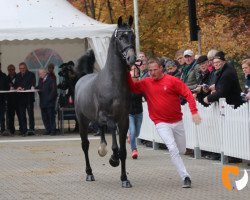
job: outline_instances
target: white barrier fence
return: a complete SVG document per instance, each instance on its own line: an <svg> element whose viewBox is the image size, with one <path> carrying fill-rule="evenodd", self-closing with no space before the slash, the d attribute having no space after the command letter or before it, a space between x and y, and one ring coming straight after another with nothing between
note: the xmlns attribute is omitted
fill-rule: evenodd
<svg viewBox="0 0 250 200"><path fill-rule="evenodd" d="M183 118L184 125L186 133L187 148L194 149L198 149L218 153L222 153L226 156L230 156L247 160L250 160L250 108L249 103L245 103L236 109L233 109L230 105L226 104L225 99L220 99L220 103L214 103L208 107L204 107L204 106L197 102L197 106L202 119L202 121L199 125L195 125L192 121L192 119L188 104L182 106ZM155 129L155 125L150 119L148 113L147 104L145 101L143 104L143 120L139 138L140 139L151 141L154 143L163 143L163 142L157 133Z"/></svg>

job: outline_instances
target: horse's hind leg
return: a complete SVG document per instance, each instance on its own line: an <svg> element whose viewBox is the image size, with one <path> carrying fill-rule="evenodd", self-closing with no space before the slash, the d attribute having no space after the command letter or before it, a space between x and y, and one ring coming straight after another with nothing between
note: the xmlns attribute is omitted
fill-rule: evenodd
<svg viewBox="0 0 250 200"><path fill-rule="evenodd" d="M122 187L128 188L132 187L132 185L128 179L127 180L126 169L126 159L127 155L126 146L126 139L128 128L128 117L127 119L122 121L118 123L119 133L120 153L119 151L121 163L121 175Z"/></svg>
<svg viewBox="0 0 250 200"><path fill-rule="evenodd" d="M84 153L85 156L86 168L85 170L87 175L86 177L86 181L95 181L94 175L92 174L92 170L90 165L88 152L89 150L89 144L88 135L87 131L89 122L88 120L82 117L78 117L79 127L79 131L82 143L82 149Z"/></svg>
<svg viewBox="0 0 250 200"><path fill-rule="evenodd" d="M107 154L107 150L106 146L107 148L107 143L105 137L105 129L104 124L103 126L99 126L101 139L99 148L98 149L98 154L102 157L103 157Z"/></svg>

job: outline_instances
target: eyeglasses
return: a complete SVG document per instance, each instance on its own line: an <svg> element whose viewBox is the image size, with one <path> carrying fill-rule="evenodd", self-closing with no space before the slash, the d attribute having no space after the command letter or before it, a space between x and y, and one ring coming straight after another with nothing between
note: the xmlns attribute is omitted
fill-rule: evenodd
<svg viewBox="0 0 250 200"><path fill-rule="evenodd" d="M215 65L216 64L220 64L221 62L222 61L217 61L215 62L211 62Z"/></svg>

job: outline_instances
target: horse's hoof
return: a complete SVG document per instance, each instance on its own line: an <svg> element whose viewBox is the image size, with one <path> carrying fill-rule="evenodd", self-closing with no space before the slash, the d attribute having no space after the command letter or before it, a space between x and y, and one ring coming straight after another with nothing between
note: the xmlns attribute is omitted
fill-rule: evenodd
<svg viewBox="0 0 250 200"><path fill-rule="evenodd" d="M120 161L118 160L120 159L115 159L114 156L110 156L112 157L109 159L109 162L112 167L116 167L119 166Z"/></svg>
<svg viewBox="0 0 250 200"><path fill-rule="evenodd" d="M87 181L95 181L95 179L93 175L87 175L86 180Z"/></svg>
<svg viewBox="0 0 250 200"><path fill-rule="evenodd" d="M125 188L131 188L132 186L132 185L129 180L125 180L127 181L122 181L122 187Z"/></svg>
<svg viewBox="0 0 250 200"><path fill-rule="evenodd" d="M104 143L101 143L98 149L98 153L100 157L104 157L107 153L108 152L106 146L108 146Z"/></svg>

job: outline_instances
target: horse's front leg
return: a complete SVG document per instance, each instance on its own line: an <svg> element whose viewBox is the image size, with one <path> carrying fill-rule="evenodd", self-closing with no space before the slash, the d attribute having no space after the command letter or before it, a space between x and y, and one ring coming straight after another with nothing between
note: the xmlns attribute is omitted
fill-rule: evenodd
<svg viewBox="0 0 250 200"><path fill-rule="evenodd" d="M101 138L100 145L98 149L98 154L102 157L103 157L107 154L107 150L106 146L107 148L107 143L105 137L105 126L103 125L104 126L99 126L100 134Z"/></svg>
<svg viewBox="0 0 250 200"><path fill-rule="evenodd" d="M127 178L126 169L126 159L127 155L126 146L126 140L128 128L129 122L128 117L127 119L122 121L123 122L118 123L119 130L119 134L120 152L119 152L121 163L121 175L122 187L129 188L130 188L133 186Z"/></svg>
<svg viewBox="0 0 250 200"><path fill-rule="evenodd" d="M120 166L119 165L119 148L117 143L116 134L117 127L115 123L113 121L108 123L108 129L111 131L112 135L112 149L113 153L110 158L109 161L110 165L114 167Z"/></svg>
<svg viewBox="0 0 250 200"><path fill-rule="evenodd" d="M82 143L82 149L84 153L85 156L86 168L85 170L87 175L86 177L86 181L95 181L94 174L93 176L92 171L89 160L89 153L88 155L89 147L89 143L87 131L88 125L85 120L78 118L79 124L79 131Z"/></svg>

